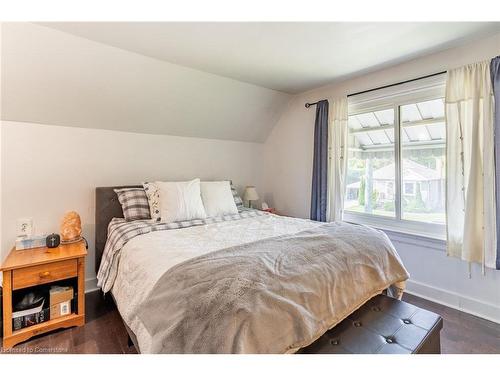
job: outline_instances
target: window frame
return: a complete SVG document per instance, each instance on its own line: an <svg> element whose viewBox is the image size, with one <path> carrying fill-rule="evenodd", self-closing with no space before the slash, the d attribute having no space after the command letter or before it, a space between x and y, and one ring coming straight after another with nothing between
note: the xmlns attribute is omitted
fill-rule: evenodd
<svg viewBox="0 0 500 375"><path fill-rule="evenodd" d="M348 116L358 115L364 113L390 109L394 110L394 139L395 179L394 183L395 207L394 217L343 210L343 221L367 225L382 229L437 239L446 239L446 225L436 224L402 219L403 214L401 201L404 191L401 167L401 131L400 114L402 106L416 103L445 98L445 92L446 74L435 76L398 85L350 97L348 103Z"/></svg>

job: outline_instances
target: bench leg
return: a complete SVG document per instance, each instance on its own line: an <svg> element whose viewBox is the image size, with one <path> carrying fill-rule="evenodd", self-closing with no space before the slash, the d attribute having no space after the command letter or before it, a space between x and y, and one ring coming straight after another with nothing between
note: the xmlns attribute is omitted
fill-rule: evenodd
<svg viewBox="0 0 500 375"><path fill-rule="evenodd" d="M440 331L433 333L425 343L416 353L417 354L441 354L440 337Z"/></svg>
<svg viewBox="0 0 500 375"><path fill-rule="evenodd" d="M130 348L134 346L134 344L132 340L128 334L127 336L127 344L128 348Z"/></svg>

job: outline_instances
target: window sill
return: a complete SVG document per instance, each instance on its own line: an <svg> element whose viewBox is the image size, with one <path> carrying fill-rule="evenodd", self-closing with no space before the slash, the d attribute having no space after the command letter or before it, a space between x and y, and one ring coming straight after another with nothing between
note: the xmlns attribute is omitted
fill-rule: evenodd
<svg viewBox="0 0 500 375"><path fill-rule="evenodd" d="M373 218L364 217L364 215L354 215L344 212L344 221L355 224L360 224L369 226L382 231L387 234L390 240L394 242L401 243L428 248L440 251L446 251L446 244L445 235L442 233L429 233L415 232L405 228L398 227L391 222L391 220L380 220Z"/></svg>
<svg viewBox="0 0 500 375"><path fill-rule="evenodd" d="M380 228L376 228L381 230L386 233L389 238L394 242L407 244L415 246L419 246L436 250L446 252L446 240L440 238L436 238L423 235L419 234L414 234L391 230Z"/></svg>

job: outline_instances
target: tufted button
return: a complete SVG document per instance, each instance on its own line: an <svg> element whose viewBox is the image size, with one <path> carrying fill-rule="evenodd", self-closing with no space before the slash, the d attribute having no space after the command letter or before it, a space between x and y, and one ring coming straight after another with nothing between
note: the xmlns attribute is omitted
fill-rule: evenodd
<svg viewBox="0 0 500 375"><path fill-rule="evenodd" d="M411 324L411 321L408 319L403 319L403 322L406 324Z"/></svg>
<svg viewBox="0 0 500 375"><path fill-rule="evenodd" d="M376 312L380 312L381 310L382 309L378 306L373 306L372 309L372 311Z"/></svg>
<svg viewBox="0 0 500 375"><path fill-rule="evenodd" d="M389 337L387 337L386 340L386 342L390 344L394 342L393 338Z"/></svg>
<svg viewBox="0 0 500 375"><path fill-rule="evenodd" d="M361 327L362 325L363 324L359 321L354 321L353 323L354 327Z"/></svg>
<svg viewBox="0 0 500 375"><path fill-rule="evenodd" d="M331 339L330 342L331 345L338 345L340 343L339 339Z"/></svg>

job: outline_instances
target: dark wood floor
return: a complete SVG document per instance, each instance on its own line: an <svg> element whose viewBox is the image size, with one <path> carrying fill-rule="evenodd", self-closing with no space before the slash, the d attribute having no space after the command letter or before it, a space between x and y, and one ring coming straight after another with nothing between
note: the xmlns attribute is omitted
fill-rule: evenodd
<svg viewBox="0 0 500 375"><path fill-rule="evenodd" d="M127 334L120 317L111 298L104 299L98 291L86 294L86 326L62 330L37 337L14 347L11 352L20 353L44 353L48 352L71 353L124 353L131 354L136 352L133 347L129 348L127 344ZM500 325L411 295L405 294L403 299L408 302L441 315L444 320L444 327L441 333L441 341L442 353L500 353Z"/></svg>
<svg viewBox="0 0 500 375"><path fill-rule="evenodd" d="M60 330L35 337L30 340L15 346L10 352L15 353L43 353L48 352L71 353L104 354L136 353L134 347L129 348L127 344L128 340L127 332L123 324L120 316L111 297L103 298L101 292L97 291L86 294L86 303L85 307L86 323L83 327L77 327Z"/></svg>
<svg viewBox="0 0 500 375"><path fill-rule="evenodd" d="M444 321L441 333L441 351L445 354L500 354L500 324L495 323L424 299L414 296L408 294L404 294L403 300L407 302L427 310L432 311L442 316Z"/></svg>

